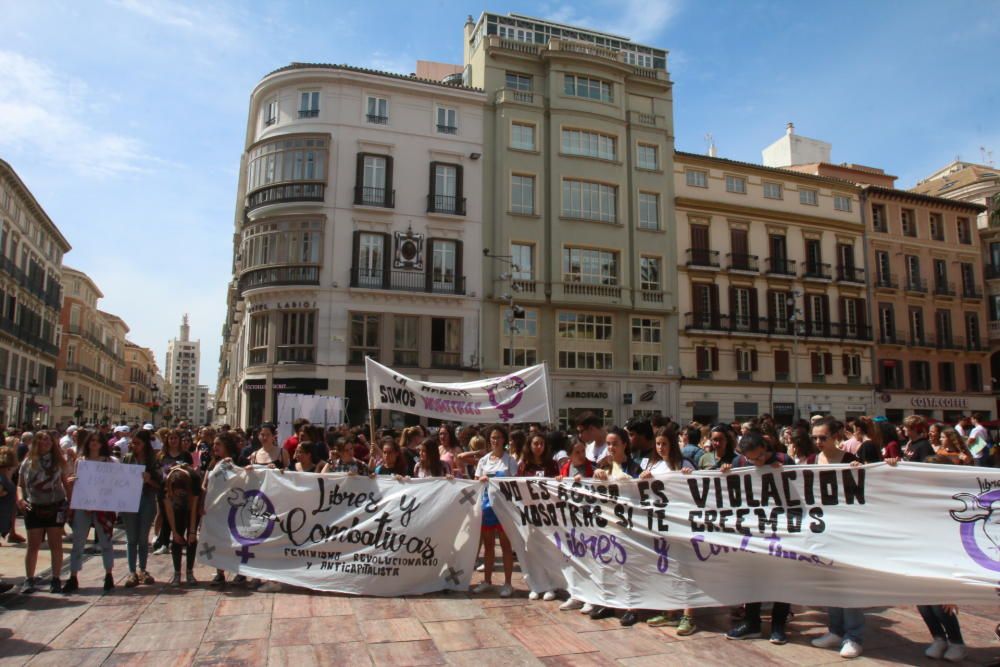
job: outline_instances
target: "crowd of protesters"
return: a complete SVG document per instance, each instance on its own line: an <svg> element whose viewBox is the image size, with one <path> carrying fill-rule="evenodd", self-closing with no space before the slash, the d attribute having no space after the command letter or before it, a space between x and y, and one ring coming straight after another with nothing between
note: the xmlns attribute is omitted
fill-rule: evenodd
<svg viewBox="0 0 1000 667"><path fill-rule="evenodd" d="M620 480L705 470L727 471L751 466L896 464L900 460L932 464L1000 466L1000 445L996 447L976 414L951 427L913 415L898 428L883 418L860 417L843 423L826 416L781 427L768 415L742 423L679 424L667 418L631 419L622 427L606 427L595 413L577 417L571 433L532 425L510 430L505 426L418 426L379 430L370 443L368 427L321 427L298 419L292 436L279 443L275 425L266 423L250 432L229 428L162 428L101 425L93 429L71 426L61 435L54 431L20 432L8 430L5 446L0 447L0 534L10 543L26 543L23 595L36 592L44 584L35 577L38 554L45 541L51 553L50 593L69 593L79 588L78 575L92 530L105 572L104 591L115 588L112 536L117 521L124 527L128 574L123 585L131 587L155 583L147 568L149 555L170 555L173 565L172 586L195 585L194 562L208 472L223 462L258 472L264 469L375 476L468 478L484 481L497 476L532 476L552 478ZM120 514L68 509L79 461L111 462L143 466L143 486L138 512ZM511 597L515 555L499 521L483 493L482 562L483 581L472 590L481 594L494 590L496 548L499 543L503 581L498 595ZM558 607L565 612L578 611L595 620L617 616L624 627L645 620L651 626L672 626L680 637L697 632L694 610L612 609L569 598ZM918 607L933 639L926 656L958 662L966 652L955 606L948 604ZM816 647L836 649L844 659L862 655L866 617L863 609L829 608L827 634L812 641ZM750 603L733 610L733 626L726 637L735 640L762 637L762 604ZM771 604L769 642L786 644L789 604L777 601ZM220 569L209 583L214 586L236 585L272 592L281 591L281 584L228 576ZM69 577L61 582L64 531L68 524L72 538ZM531 600L565 597L563 591L530 589ZM18 532L18 516L23 516L23 534Z"/></svg>

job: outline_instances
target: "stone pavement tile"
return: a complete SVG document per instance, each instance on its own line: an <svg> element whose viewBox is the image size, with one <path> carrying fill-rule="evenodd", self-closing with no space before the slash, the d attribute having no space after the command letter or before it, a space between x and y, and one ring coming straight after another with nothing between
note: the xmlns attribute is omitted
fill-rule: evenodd
<svg viewBox="0 0 1000 667"><path fill-rule="evenodd" d="M430 638L420 621L415 618L393 618L365 621L361 621L359 625L367 643L398 642L425 640Z"/></svg>
<svg viewBox="0 0 1000 667"><path fill-rule="evenodd" d="M528 606L518 606L516 607L489 607L484 609L487 618L491 618L501 625L544 625L552 622L552 618L542 611Z"/></svg>
<svg viewBox="0 0 1000 667"><path fill-rule="evenodd" d="M444 657L437 649L431 640L423 640L421 641L399 642L392 642L373 644L368 645L368 650L376 666L395 667L417 667L427 665L441 665L446 663Z"/></svg>
<svg viewBox="0 0 1000 667"><path fill-rule="evenodd" d="M579 635L599 648L602 653L611 658L616 659L635 657L661 653L664 647L670 640L664 637L653 629L640 626L629 628L623 628Z"/></svg>
<svg viewBox="0 0 1000 667"><path fill-rule="evenodd" d="M354 613L350 599L326 594L283 593L274 597L272 614L274 618L302 618L350 615Z"/></svg>
<svg viewBox="0 0 1000 667"><path fill-rule="evenodd" d="M804 666L821 665L836 661L840 662L844 660L839 656L839 650L821 649L814 647L809 643L816 634L806 637L790 635L788 644L779 646L773 645L764 640L753 640L753 646L757 652L769 655L775 660L781 660Z"/></svg>
<svg viewBox="0 0 1000 667"><path fill-rule="evenodd" d="M96 607L107 606L123 606L144 607L149 604L159 595L158 587L141 587L134 589L117 589L111 594L97 597L92 595L82 599ZM70 596L70 600L76 597Z"/></svg>
<svg viewBox="0 0 1000 667"><path fill-rule="evenodd" d="M273 618L271 623L270 642L270 647L310 644L322 644L343 642L345 637L356 638L360 636L360 631L354 618L347 616L328 616L309 618Z"/></svg>
<svg viewBox="0 0 1000 667"><path fill-rule="evenodd" d="M85 648L65 650L47 650L38 654L27 663L30 667L97 667L103 664L106 659L111 653L111 648Z"/></svg>
<svg viewBox="0 0 1000 667"><path fill-rule="evenodd" d="M628 667L663 667L663 665L697 665L701 667L733 667L733 665L794 665L793 661L785 660L758 650L758 645L762 643L771 646L766 640L744 641L717 640L696 642L673 642L665 645L663 650L660 654L621 659L618 664Z"/></svg>
<svg viewBox="0 0 1000 667"><path fill-rule="evenodd" d="M192 665L198 667L227 667L231 666L246 667L265 667L268 660L268 643L265 638L248 641L205 642L199 648Z"/></svg>
<svg viewBox="0 0 1000 667"><path fill-rule="evenodd" d="M590 653L543 657L540 662L549 667L618 667L619 663L600 652Z"/></svg>
<svg viewBox="0 0 1000 667"><path fill-rule="evenodd" d="M211 618L219 601L217 597L199 597L169 598L159 597L150 605L144 609L137 619L137 623L160 623L166 621L178 621L194 619L206 619Z"/></svg>
<svg viewBox="0 0 1000 667"><path fill-rule="evenodd" d="M182 621L165 621L158 623L151 623L135 624L116 648L114 653L129 653L197 648L209 623L208 619L190 619Z"/></svg>
<svg viewBox="0 0 1000 667"><path fill-rule="evenodd" d="M445 657L449 665L453 665L457 667L535 667L543 664L521 645L496 648L469 650L445 653Z"/></svg>
<svg viewBox="0 0 1000 667"><path fill-rule="evenodd" d="M186 667L192 663L197 652L197 648L141 652L127 653L112 653L102 667Z"/></svg>
<svg viewBox="0 0 1000 667"><path fill-rule="evenodd" d="M218 602L215 613L216 616L226 616L267 613L271 614L273 606L273 600L272 596L265 594L256 594L249 597L235 597L223 596Z"/></svg>
<svg viewBox="0 0 1000 667"><path fill-rule="evenodd" d="M373 664L365 644L361 642L354 642L334 644L328 644L276 646L272 643L270 649L268 663L269 667L284 667L291 664L297 667L316 667L332 665L339 667L369 667Z"/></svg>
<svg viewBox="0 0 1000 667"><path fill-rule="evenodd" d="M114 647L124 638L134 624L134 620L122 621L111 621L104 623L84 622L77 620L50 643L49 646L55 649L107 647Z"/></svg>
<svg viewBox="0 0 1000 667"><path fill-rule="evenodd" d="M601 649L583 635L576 634L565 628L551 625L519 625L508 628L509 632L537 657L595 652Z"/></svg>
<svg viewBox="0 0 1000 667"><path fill-rule="evenodd" d="M619 619L614 617L596 620L591 619L588 615L582 614L577 610L561 611L557 608L553 611L545 611L553 623L576 632L591 632L621 628ZM537 605L534 609L541 610Z"/></svg>
<svg viewBox="0 0 1000 667"><path fill-rule="evenodd" d="M425 622L424 627L438 648L444 652L466 651L507 646L519 646L518 641L501 626L494 621L487 619L472 619L436 622Z"/></svg>
<svg viewBox="0 0 1000 667"><path fill-rule="evenodd" d="M474 596L469 598L477 602L482 608L503 607L518 607L531 605L531 602L525 598L517 598L513 597L509 598Z"/></svg>
<svg viewBox="0 0 1000 667"><path fill-rule="evenodd" d="M83 613L77 621L77 623L84 622L102 623L106 622L127 621L136 621L145 616L147 607L139 609L132 605L120 605L112 606L111 605L98 607L92 606Z"/></svg>
<svg viewBox="0 0 1000 667"><path fill-rule="evenodd" d="M486 617L482 607L476 600L446 598L410 599L409 603L416 617L425 622L459 620Z"/></svg>
<svg viewBox="0 0 1000 667"><path fill-rule="evenodd" d="M268 614L252 614L236 616L214 616L208 624L203 641L208 642L230 642L240 640L262 639L269 636L271 619L269 612Z"/></svg>
<svg viewBox="0 0 1000 667"><path fill-rule="evenodd" d="M391 618L405 618L413 616L413 612L407 600L396 598L351 598L350 603L359 622L373 620Z"/></svg>
<svg viewBox="0 0 1000 667"><path fill-rule="evenodd" d="M85 608L78 606L42 609L21 607L21 601L17 601L20 606L12 608L0 615L0 632L8 630L12 638L0 642L0 657L25 654L23 652L14 654L14 647L8 645L17 642L24 644L38 644L38 649L27 654L32 654L51 641L74 622L83 612Z"/></svg>

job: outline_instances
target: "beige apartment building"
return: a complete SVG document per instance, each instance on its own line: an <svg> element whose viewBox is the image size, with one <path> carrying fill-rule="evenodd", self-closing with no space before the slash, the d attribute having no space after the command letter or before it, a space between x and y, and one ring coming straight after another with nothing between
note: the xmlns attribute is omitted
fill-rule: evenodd
<svg viewBox="0 0 1000 667"><path fill-rule="evenodd" d="M142 347L131 341L125 340L125 372L120 414L116 415L116 420L131 424L152 422L154 415L151 409L151 404L154 400L154 392L153 388L158 370L153 351L148 348Z"/></svg>
<svg viewBox="0 0 1000 667"><path fill-rule="evenodd" d="M66 425L71 422L94 424L120 418L125 364L125 338L129 330L125 322L115 315L99 310L97 305L103 294L90 277L81 271L64 266L62 281L65 287L61 317L62 332L58 363L57 399L53 411L54 424Z"/></svg>
<svg viewBox="0 0 1000 667"><path fill-rule="evenodd" d="M905 415L915 413L953 423L963 414L974 410L993 416L995 407L989 388L986 301L983 292L982 252L975 218L985 210L983 206L894 188L895 178L881 169L852 164L831 164L828 152L816 159L798 159L789 169L857 183L861 188L870 275L868 297L876 334L875 363L872 373L875 390L875 411L898 424Z"/></svg>
<svg viewBox="0 0 1000 667"><path fill-rule="evenodd" d="M33 427L52 424L51 411L56 384L57 332L62 301L61 271L63 256L71 249L68 242L8 162L0 160L0 319L0 425L30 423Z"/></svg>
<svg viewBox="0 0 1000 667"><path fill-rule="evenodd" d="M859 188L847 182L714 157L677 152L673 169L677 223L678 304L681 313L680 366L682 373L680 420L707 423L745 419L769 412L781 423L791 423L797 411L802 418L825 413L841 418L870 413L873 405L871 366L872 342L865 288L865 264Z"/></svg>
<svg viewBox="0 0 1000 667"><path fill-rule="evenodd" d="M482 276L483 281L481 369L484 375L500 374L525 365L547 362L551 372L554 412L564 426L584 409L602 414L605 422L623 423L629 416L658 413L676 416L678 407L677 311L674 249L677 243L673 213L673 149L672 88L664 50L634 43L627 38L513 14L485 13L465 25L464 83L486 90Z"/></svg>

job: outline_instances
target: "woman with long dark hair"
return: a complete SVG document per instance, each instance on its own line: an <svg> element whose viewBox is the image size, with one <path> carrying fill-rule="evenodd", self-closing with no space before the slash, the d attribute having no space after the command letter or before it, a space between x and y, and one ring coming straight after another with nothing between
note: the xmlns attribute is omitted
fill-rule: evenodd
<svg viewBox="0 0 1000 667"><path fill-rule="evenodd" d="M483 513L481 538L484 545L484 581L472 589L476 593L487 592L493 589L492 578L494 568L496 543L499 538L502 555L505 582L499 592L500 597L510 597L513 593L512 583L513 567L513 552L510 542L489 503L489 493L483 493ZM505 427L496 425L489 429L490 452L478 461L476 476L482 483L487 483L490 477L516 476L518 464L512 455L506 451L508 443L508 433Z"/></svg>
<svg viewBox="0 0 1000 667"><path fill-rule="evenodd" d="M239 442L236 436L230 432L219 432L213 441L208 464L206 468L206 474L201 477L201 497L203 497L207 489L210 472L223 463L233 465L240 453ZM217 569L214 578L209 582L209 586L224 586L226 582L224 570ZM232 584L245 584L246 576L238 574L232 580ZM179 572L179 561L175 565L175 571Z"/></svg>
<svg viewBox="0 0 1000 667"><path fill-rule="evenodd" d="M373 475L383 475L406 476L408 472L406 458L402 451L398 442L392 436L384 436L381 441L381 461L374 467Z"/></svg>
<svg viewBox="0 0 1000 667"><path fill-rule="evenodd" d="M130 574L125 583L125 587L132 587L142 584L153 584L154 580L147 570L147 563L149 547L149 535L156 512L158 491L162 488L162 476L155 452L152 448L152 439L149 431L139 430L132 439L130 450L123 458L123 464L144 466L142 487L138 512L121 513L125 528L127 559Z"/></svg>
<svg viewBox="0 0 1000 667"><path fill-rule="evenodd" d="M441 424L437 432L437 439L439 450L440 460L448 466L454 476L460 478L465 476L458 463L458 457L463 451L457 440L453 429L448 424Z"/></svg>
<svg viewBox="0 0 1000 667"><path fill-rule="evenodd" d="M70 565L70 575L63 587L63 593L69 594L79 589L78 573L82 568L82 560L84 547L92 525L95 529L102 556L105 571L104 590L109 591L114 588L113 568L114 558L111 536L116 519L114 512L93 511L77 509L71 510L72 542ZM70 498L80 464L85 461L103 463L113 462L106 439L101 440L96 432L80 430L78 456L73 467L75 472L67 479Z"/></svg>
<svg viewBox="0 0 1000 667"><path fill-rule="evenodd" d="M452 477L452 472L450 466L440 458L440 450L437 439L429 437L424 439L418 447L418 463L416 464L413 476L418 478L437 477Z"/></svg>
<svg viewBox="0 0 1000 667"><path fill-rule="evenodd" d="M182 445L180 432L176 430L160 429L164 434L163 446L159 452L157 458L164 480L174 466L184 464L193 466L193 458L190 453L185 450ZM163 555L171 553L171 543L170 529L165 517L165 505L164 507L165 490L161 489L159 499L159 514L156 520L158 538L154 547L154 554Z"/></svg>
<svg viewBox="0 0 1000 667"><path fill-rule="evenodd" d="M552 457L552 441L556 437L547 437L539 432L530 437L530 442L523 452L519 465L518 476L523 477L547 477L554 478L560 473Z"/></svg>

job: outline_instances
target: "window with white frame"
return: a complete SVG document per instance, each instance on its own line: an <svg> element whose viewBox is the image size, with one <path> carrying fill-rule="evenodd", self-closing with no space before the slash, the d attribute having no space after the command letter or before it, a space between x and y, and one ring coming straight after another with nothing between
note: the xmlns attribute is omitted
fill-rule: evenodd
<svg viewBox="0 0 1000 667"><path fill-rule="evenodd" d="M640 289L647 291L659 291L662 287L660 276L661 259L657 257L643 256L640 259Z"/></svg>
<svg viewBox="0 0 1000 667"><path fill-rule="evenodd" d="M649 230L660 230L659 211L659 195L654 193L648 193L640 192L638 196L639 212L639 217L638 224L639 228Z"/></svg>
<svg viewBox="0 0 1000 667"><path fill-rule="evenodd" d="M639 143L637 147L637 167L641 169L654 170L659 169L658 158L658 147L654 145L644 144Z"/></svg>
<svg viewBox="0 0 1000 667"><path fill-rule="evenodd" d="M558 338L563 339L590 341L613 341L613 319L611 315L577 312L563 312L558 313Z"/></svg>
<svg viewBox="0 0 1000 667"><path fill-rule="evenodd" d="M277 122L278 112L278 102L276 98L270 100L264 105L263 114L263 121L265 126L269 126L274 124Z"/></svg>
<svg viewBox="0 0 1000 667"><path fill-rule="evenodd" d="M753 350L750 348L736 348L735 352L736 368L738 373L753 373Z"/></svg>
<svg viewBox="0 0 1000 667"><path fill-rule="evenodd" d="M707 188L708 184L707 180L708 176L707 172L699 170L694 170L690 169L686 171L686 185L693 187Z"/></svg>
<svg viewBox="0 0 1000 667"><path fill-rule="evenodd" d="M617 187L600 183L567 179L563 179L563 187L562 216L573 218L606 222L617 222Z"/></svg>
<svg viewBox="0 0 1000 667"><path fill-rule="evenodd" d="M563 278L564 282L598 285L618 285L618 253L612 251L571 247L565 247L563 251Z"/></svg>
<svg viewBox="0 0 1000 667"><path fill-rule="evenodd" d="M851 378L857 378L861 376L861 366L862 360L861 355L848 353L844 355L844 369L846 377Z"/></svg>
<svg viewBox="0 0 1000 667"><path fill-rule="evenodd" d="M315 330L316 310L308 311L286 311L281 313L281 326L277 352L277 362L315 363Z"/></svg>
<svg viewBox="0 0 1000 667"><path fill-rule="evenodd" d="M613 319L611 315L575 312L559 312L558 317L557 345L558 349L558 367L568 369L611 369L613 365Z"/></svg>
<svg viewBox="0 0 1000 667"><path fill-rule="evenodd" d="M371 313L350 313L349 364L362 364L366 356L376 360L379 358L381 318L381 314Z"/></svg>
<svg viewBox="0 0 1000 667"><path fill-rule="evenodd" d="M525 92L530 92L532 89L532 76L508 71L505 74L505 87L509 89Z"/></svg>
<svg viewBox="0 0 1000 667"><path fill-rule="evenodd" d="M309 118L318 117L319 113L319 101L320 95L319 91L302 91L300 94L299 118Z"/></svg>
<svg viewBox="0 0 1000 667"><path fill-rule="evenodd" d="M835 194L834 197L834 208L839 211L848 212L852 211L852 202L851 197L845 195Z"/></svg>
<svg viewBox="0 0 1000 667"><path fill-rule="evenodd" d="M512 317L510 309L505 310L501 327L501 341L503 361L503 366L511 366L520 367L533 365L537 363L538 328L538 310L527 308L519 311L519 317Z"/></svg>
<svg viewBox="0 0 1000 667"><path fill-rule="evenodd" d="M783 191L781 183L769 182L763 182L763 193L765 198L781 200L783 197Z"/></svg>
<svg viewBox="0 0 1000 667"><path fill-rule="evenodd" d="M535 177L531 175L515 174L511 176L511 212L514 213L531 215L535 213L534 201Z"/></svg>
<svg viewBox="0 0 1000 667"><path fill-rule="evenodd" d="M516 122L511 123L511 148L523 150L535 150L536 146L535 141L535 125L526 123Z"/></svg>
<svg viewBox="0 0 1000 667"><path fill-rule="evenodd" d="M394 315L394 324L393 363L402 366L417 366L419 354L418 342L419 316Z"/></svg>
<svg viewBox="0 0 1000 667"><path fill-rule="evenodd" d="M366 119L368 123L377 124L387 124L388 120L388 100L384 97L369 95L366 102Z"/></svg>
<svg viewBox="0 0 1000 667"><path fill-rule="evenodd" d="M631 317L631 342L630 346L632 370L638 372L657 372L661 371L662 351L662 322L661 318L643 317Z"/></svg>
<svg viewBox="0 0 1000 667"><path fill-rule="evenodd" d="M431 259L432 283L434 291L447 292L454 292L456 287L457 273L457 263L458 243L452 240L434 239L431 243Z"/></svg>
<svg viewBox="0 0 1000 667"><path fill-rule="evenodd" d="M511 274L512 280L526 281L530 281L534 280L533 273L533 260L534 246L530 244L520 243L511 243L511 254L512 270Z"/></svg>
<svg viewBox="0 0 1000 667"><path fill-rule="evenodd" d="M566 74L564 80L564 93L567 95L607 102L613 102L613 89L610 83L596 79L585 77Z"/></svg>
<svg viewBox="0 0 1000 667"><path fill-rule="evenodd" d="M800 203L805 205L818 206L818 191L813 189L804 188L800 188L799 191Z"/></svg>
<svg viewBox="0 0 1000 667"><path fill-rule="evenodd" d="M561 135L561 149L564 154L591 157L609 160L616 160L616 138L612 136L590 131L571 129L563 129Z"/></svg>
<svg viewBox="0 0 1000 667"><path fill-rule="evenodd" d="M744 177L732 175L726 175L725 180L727 192L741 194L747 194L747 183Z"/></svg>
<svg viewBox="0 0 1000 667"><path fill-rule="evenodd" d="M457 109L448 107L439 107L437 109L437 133L454 134L457 132Z"/></svg>
<svg viewBox="0 0 1000 667"><path fill-rule="evenodd" d="M498 32L501 38L525 42L533 42L534 38L534 34L532 30L513 26L501 25L498 28Z"/></svg>
<svg viewBox="0 0 1000 667"><path fill-rule="evenodd" d="M268 335L269 315L266 311L262 313L253 313L250 318L248 349L248 362L251 364L267 364Z"/></svg>

